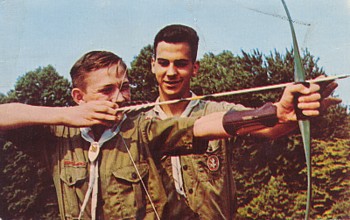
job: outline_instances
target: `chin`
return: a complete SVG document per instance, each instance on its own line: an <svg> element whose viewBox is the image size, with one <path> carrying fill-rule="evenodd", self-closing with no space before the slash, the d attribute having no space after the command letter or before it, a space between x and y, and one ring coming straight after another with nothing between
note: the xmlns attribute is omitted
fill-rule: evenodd
<svg viewBox="0 0 350 220"><path fill-rule="evenodd" d="M168 98L173 100L174 99L179 99L183 98L181 94L175 93L171 94L167 94L167 96Z"/></svg>

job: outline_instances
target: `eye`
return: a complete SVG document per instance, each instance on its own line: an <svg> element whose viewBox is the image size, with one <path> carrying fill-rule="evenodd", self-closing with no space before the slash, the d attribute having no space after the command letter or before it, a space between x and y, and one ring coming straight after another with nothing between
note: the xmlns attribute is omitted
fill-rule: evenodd
<svg viewBox="0 0 350 220"><path fill-rule="evenodd" d="M187 60L176 60L174 63L175 66L181 68L186 67L189 63L189 61Z"/></svg>
<svg viewBox="0 0 350 220"><path fill-rule="evenodd" d="M100 90L99 89L99 93L101 93L107 95L111 93L112 93L114 88L112 87L106 87L104 88Z"/></svg>
<svg viewBox="0 0 350 220"><path fill-rule="evenodd" d="M157 59L158 64L163 67L165 67L169 66L169 60L161 59Z"/></svg>

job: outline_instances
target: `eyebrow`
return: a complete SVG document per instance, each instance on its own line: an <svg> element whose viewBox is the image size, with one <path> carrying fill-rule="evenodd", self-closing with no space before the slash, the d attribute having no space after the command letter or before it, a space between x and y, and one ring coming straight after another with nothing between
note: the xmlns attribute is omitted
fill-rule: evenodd
<svg viewBox="0 0 350 220"><path fill-rule="evenodd" d="M109 89L114 87L114 85L112 84L106 84L108 85L104 85L96 90L99 92L100 92L106 89Z"/></svg>
<svg viewBox="0 0 350 220"><path fill-rule="evenodd" d="M191 59L176 59L172 62L191 62ZM171 61L169 59L163 58L157 58L157 62L158 60L163 61Z"/></svg>

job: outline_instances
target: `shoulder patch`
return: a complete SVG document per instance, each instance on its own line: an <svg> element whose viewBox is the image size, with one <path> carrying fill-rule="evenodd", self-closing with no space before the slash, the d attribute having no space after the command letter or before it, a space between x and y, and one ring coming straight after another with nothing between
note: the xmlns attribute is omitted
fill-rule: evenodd
<svg viewBox="0 0 350 220"><path fill-rule="evenodd" d="M219 158L215 155L210 155L207 159L207 165L210 171L215 172L213 171L218 171L220 166L220 162Z"/></svg>

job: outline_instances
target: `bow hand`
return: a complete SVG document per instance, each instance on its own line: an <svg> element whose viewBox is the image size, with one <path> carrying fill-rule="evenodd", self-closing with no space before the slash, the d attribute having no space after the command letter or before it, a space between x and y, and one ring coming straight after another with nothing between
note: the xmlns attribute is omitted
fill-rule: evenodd
<svg viewBox="0 0 350 220"><path fill-rule="evenodd" d="M291 84L286 87L281 98L279 102L275 103L277 107L277 116L280 123L284 123L292 121L298 121L296 120L320 115L320 107L321 95L319 91L320 90L320 86L314 83L309 84L299 83L294 83L296 84Z"/></svg>

